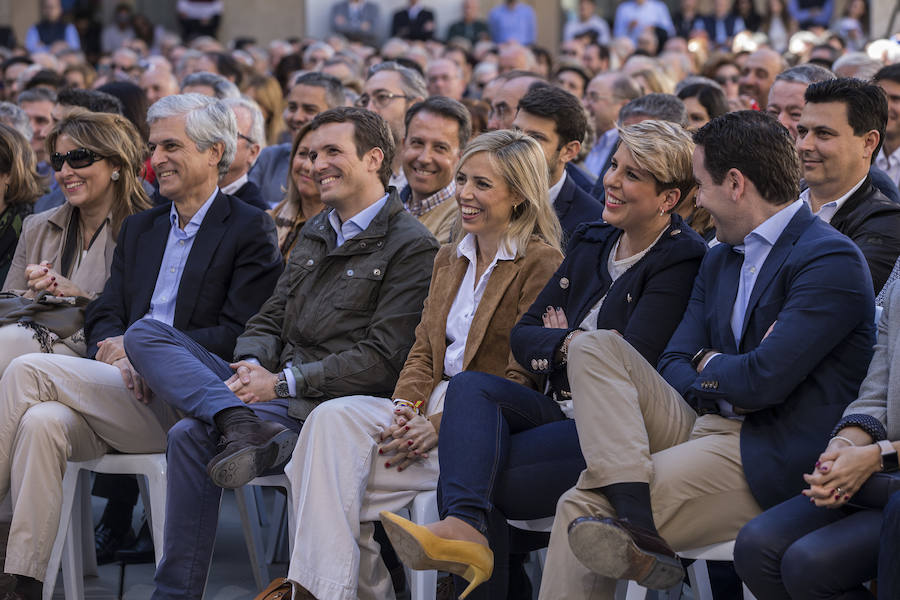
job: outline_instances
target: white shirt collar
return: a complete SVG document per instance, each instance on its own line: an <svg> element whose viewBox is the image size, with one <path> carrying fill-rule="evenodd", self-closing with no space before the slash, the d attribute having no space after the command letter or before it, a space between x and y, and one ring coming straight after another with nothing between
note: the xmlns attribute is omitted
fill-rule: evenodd
<svg viewBox="0 0 900 600"><path fill-rule="evenodd" d="M868 176L868 172L863 178L846 193L837 199L824 204L814 214L824 221L829 223L833 217L840 209L843 205L862 185ZM810 190L808 188L801 193L800 198L812 208L810 200Z"/></svg>
<svg viewBox="0 0 900 600"><path fill-rule="evenodd" d="M467 233L457 246L457 257L466 257L473 265L477 258L476 238L472 233ZM503 260L514 260L517 252L517 245L514 240L510 239L507 244L501 243L498 248L494 261Z"/></svg>
<svg viewBox="0 0 900 600"><path fill-rule="evenodd" d="M233 182L221 188L221 191L225 194L229 195L233 195L247 182L249 177L248 173L244 173L243 175Z"/></svg>
<svg viewBox="0 0 900 600"><path fill-rule="evenodd" d="M551 186L549 190L549 194L550 204L554 205L557 198L568 176L566 171L563 169L563 174L560 178L558 182Z"/></svg>

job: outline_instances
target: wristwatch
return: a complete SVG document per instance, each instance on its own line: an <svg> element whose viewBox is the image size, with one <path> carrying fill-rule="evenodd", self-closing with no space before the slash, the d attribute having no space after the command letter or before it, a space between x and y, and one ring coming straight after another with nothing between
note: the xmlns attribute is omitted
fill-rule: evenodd
<svg viewBox="0 0 900 600"><path fill-rule="evenodd" d="M278 374L277 379L274 385L274 389L275 393L278 398L286 398L290 397L290 392L287 380L284 372L283 371Z"/></svg>
<svg viewBox="0 0 900 600"><path fill-rule="evenodd" d="M882 471L885 472L890 472L897 471L900 466L898 463L898 455L897 451L891 442L887 440L883 440L876 442L881 449Z"/></svg>
<svg viewBox="0 0 900 600"><path fill-rule="evenodd" d="M697 369L700 363L705 355L710 352L714 352L714 349L704 347L699 350L692 358L690 362L690 366L695 370Z"/></svg>

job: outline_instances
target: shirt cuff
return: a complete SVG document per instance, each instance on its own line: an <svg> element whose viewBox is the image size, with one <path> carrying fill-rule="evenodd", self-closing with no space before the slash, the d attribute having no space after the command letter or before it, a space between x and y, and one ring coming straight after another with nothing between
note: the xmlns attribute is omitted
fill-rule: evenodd
<svg viewBox="0 0 900 600"><path fill-rule="evenodd" d="M708 355L703 361L700 366L700 370L699 373L702 373L705 369L715 357L719 356L723 353L717 352L713 352Z"/></svg>
<svg viewBox="0 0 900 600"><path fill-rule="evenodd" d="M257 358L253 357L247 357L240 360L259 366L260 362Z"/></svg>
<svg viewBox="0 0 900 600"><path fill-rule="evenodd" d="M296 397L296 380L293 371L292 367L287 367L283 369L283 371L288 387L290 397Z"/></svg>

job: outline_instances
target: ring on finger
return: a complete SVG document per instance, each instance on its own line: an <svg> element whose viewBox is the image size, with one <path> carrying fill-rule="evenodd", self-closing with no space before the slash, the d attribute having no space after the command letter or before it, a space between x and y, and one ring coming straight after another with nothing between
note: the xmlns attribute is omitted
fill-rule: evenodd
<svg viewBox="0 0 900 600"><path fill-rule="evenodd" d="M844 493L841 487L837 487L836 490L835 489L837 495L840 496L844 494Z"/></svg>

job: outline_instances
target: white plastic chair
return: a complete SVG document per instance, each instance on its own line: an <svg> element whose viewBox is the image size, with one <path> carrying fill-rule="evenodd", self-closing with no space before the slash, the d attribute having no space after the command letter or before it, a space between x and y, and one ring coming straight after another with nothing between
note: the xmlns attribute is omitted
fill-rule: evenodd
<svg viewBox="0 0 900 600"><path fill-rule="evenodd" d="M292 496L289 481L285 474L257 477L243 487L234 490L248 552L257 589L264 589L269 583L268 563L271 563L284 526L284 516L287 512L287 536L291 549L293 542L294 520ZM286 491L286 501L276 495L273 514L267 517L270 524L268 547L263 546L262 524L265 516L260 514L258 501L254 489L256 487L280 487Z"/></svg>
<svg viewBox="0 0 900 600"><path fill-rule="evenodd" d="M114 474L129 474L140 475L146 478L146 485L141 477L137 479L142 493L155 549L156 564L162 559L166 493L166 458L164 453L152 454L107 454L97 459L79 462L68 462L63 479L62 500L59 527L48 565L43 588L43 600L51 600L61 563L62 565L66 600L80 600L84 598L83 575L97 573L89 495L90 472Z"/></svg>
<svg viewBox="0 0 900 600"><path fill-rule="evenodd" d="M406 508L410 516L410 520L418 524L426 524L440 520L437 504L437 493L433 490L418 493L410 504ZM436 570L414 571L406 568L406 576L409 583L411 600L435 600L438 574Z"/></svg>

